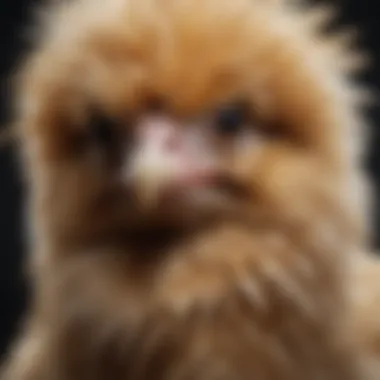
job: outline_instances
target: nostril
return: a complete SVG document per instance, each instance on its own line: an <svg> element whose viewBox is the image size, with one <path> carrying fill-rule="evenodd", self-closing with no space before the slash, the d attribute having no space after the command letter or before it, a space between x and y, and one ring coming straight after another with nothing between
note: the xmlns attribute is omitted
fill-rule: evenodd
<svg viewBox="0 0 380 380"><path fill-rule="evenodd" d="M164 142L164 149L168 151L169 152L177 152L181 150L181 145L182 145L180 137L175 133L168 135Z"/></svg>

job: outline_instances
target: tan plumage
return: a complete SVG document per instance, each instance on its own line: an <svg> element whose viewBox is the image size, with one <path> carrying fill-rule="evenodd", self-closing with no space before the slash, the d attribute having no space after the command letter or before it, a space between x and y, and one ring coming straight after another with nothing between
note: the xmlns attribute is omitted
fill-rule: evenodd
<svg viewBox="0 0 380 380"><path fill-rule="evenodd" d="M367 186L359 167L365 125L361 115L362 91L351 79L361 58L345 39L323 34L322 29L329 20L330 12L310 10L297 2L250 0L78 0L53 6L49 11L36 48L21 70L17 103L24 165L30 184L30 202L33 237L30 264L34 294L29 316L1 380L241 380L368 379L375 373L367 365L353 329L355 308L349 290L356 280L351 273L351 258L367 249ZM159 99L165 119L152 119L156 123L175 125L173 135L201 139L199 155L215 164L218 181L204 187L185 188L186 197L173 198L161 208L159 189L168 181L166 168L155 156L145 156L155 169L138 171L138 183L130 178L130 162L143 153L137 149L140 130L152 121L151 99ZM226 137L215 132L214 116L227 104L243 98L250 111L241 128ZM111 133L111 151L106 154L104 141L94 143L93 111L107 116L107 133ZM132 145L131 158L126 159L126 145Z"/></svg>

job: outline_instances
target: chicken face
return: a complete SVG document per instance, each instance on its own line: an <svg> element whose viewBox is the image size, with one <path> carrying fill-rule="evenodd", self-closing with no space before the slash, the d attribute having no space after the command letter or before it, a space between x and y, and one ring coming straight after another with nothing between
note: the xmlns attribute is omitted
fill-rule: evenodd
<svg viewBox="0 0 380 380"><path fill-rule="evenodd" d="M151 223L172 225L185 224L210 217L219 219L228 217L235 211L252 214L263 208L287 215L312 212L317 203L336 204L351 167L351 156L344 141L350 134L349 128L356 116L346 87L342 90L338 73L332 62L337 59L331 46L318 41L311 43L312 30L295 17L279 19L279 7L242 0L236 2L158 1L144 0L141 4L130 1L101 4L96 10L84 0L56 12L55 26L50 29L51 34L42 41L42 47L28 63L23 82L22 125L30 161L38 177L39 207L48 208L50 224L76 233L85 227L92 233L108 230L118 231ZM83 16L81 24L74 22ZM71 21L73 26L69 31L67 26Z"/></svg>

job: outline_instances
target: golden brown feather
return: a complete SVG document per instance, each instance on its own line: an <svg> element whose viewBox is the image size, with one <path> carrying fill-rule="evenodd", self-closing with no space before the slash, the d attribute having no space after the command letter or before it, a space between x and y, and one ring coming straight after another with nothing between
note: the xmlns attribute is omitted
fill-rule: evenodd
<svg viewBox="0 0 380 380"><path fill-rule="evenodd" d="M346 292L351 283L350 258L367 248L366 183L359 168L364 122L361 115L362 91L349 76L357 69L357 53L342 40L322 33L326 14L283 1L237 0L79 0L53 6L43 26L38 46L22 68L19 82L18 115L26 174L30 183L30 221L33 231L30 265L34 293L27 323L5 369L4 380L182 380L363 379L368 376L356 339L352 339L351 299Z"/></svg>

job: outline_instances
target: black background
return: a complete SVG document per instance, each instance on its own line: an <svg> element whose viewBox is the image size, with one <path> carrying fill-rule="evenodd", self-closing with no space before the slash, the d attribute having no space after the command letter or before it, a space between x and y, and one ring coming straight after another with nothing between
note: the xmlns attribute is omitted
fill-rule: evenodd
<svg viewBox="0 0 380 380"><path fill-rule="evenodd" d="M0 149L0 357L17 327L25 302L25 285L23 281L21 258L24 251L21 218L23 187L15 153L11 148ZM37 1L0 0L0 68L1 82L0 105L0 124L4 124L10 119L9 104L10 94L7 79L28 45L25 40L25 29L30 18L31 10ZM363 34L362 43L372 54L375 59L373 69L362 78L376 87L380 84L380 13L377 0L330 0L338 4L342 11L342 17L339 23L358 25ZM366 166L378 190L380 181L380 156L377 152L380 141L380 133L376 124L380 123L380 108L374 108L368 113L372 126L372 132ZM374 245L380 247L380 216L375 205L373 214L375 234Z"/></svg>

